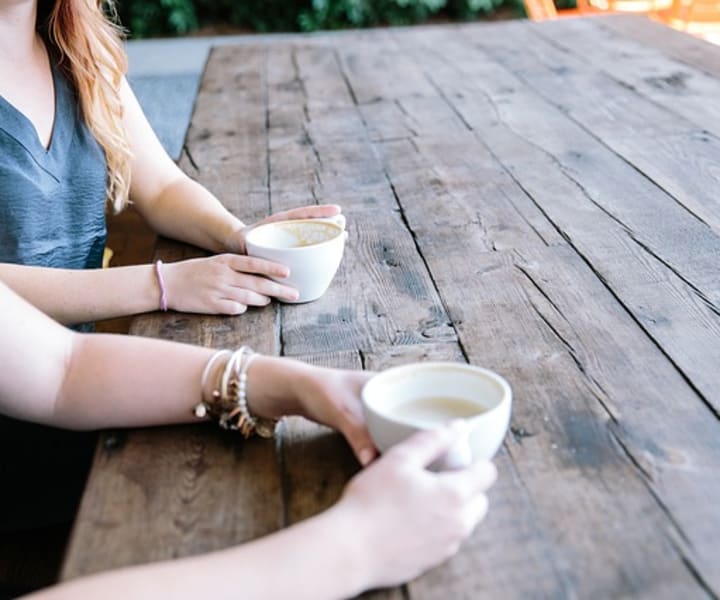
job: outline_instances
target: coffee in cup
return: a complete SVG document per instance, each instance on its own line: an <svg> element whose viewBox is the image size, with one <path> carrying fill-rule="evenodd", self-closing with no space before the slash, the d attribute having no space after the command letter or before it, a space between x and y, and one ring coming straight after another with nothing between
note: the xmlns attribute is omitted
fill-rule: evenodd
<svg viewBox="0 0 720 600"><path fill-rule="evenodd" d="M347 234L343 226L345 222L332 219L319 218L270 222L252 229L246 236L247 255L262 258L286 265L291 272L288 278L273 278L274 280L297 289L300 295L294 303L309 302L317 299L325 293L334 277L342 258Z"/></svg>
<svg viewBox="0 0 720 600"><path fill-rule="evenodd" d="M512 399L511 387L501 376L489 370L462 363L440 362L427 362L410 364L381 371L366 383L362 391L362 398L368 430L376 446L382 452L420 430L434 428L460 419L466 424L465 432L447 454L431 465L431 469L461 468L477 460L490 460L501 446L509 424Z"/></svg>

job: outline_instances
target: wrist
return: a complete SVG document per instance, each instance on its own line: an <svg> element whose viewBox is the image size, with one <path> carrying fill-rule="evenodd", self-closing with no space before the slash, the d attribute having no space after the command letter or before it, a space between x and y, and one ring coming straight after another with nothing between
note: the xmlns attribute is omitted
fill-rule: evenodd
<svg viewBox="0 0 720 600"><path fill-rule="evenodd" d="M140 312L153 312L161 309L162 297L164 287L167 299L167 287L165 281L165 274L164 269L168 266L163 264L161 268L163 269L162 273L163 281L162 285L158 275L158 267L154 264L142 265L144 286L142 286L141 297L144 310Z"/></svg>
<svg viewBox="0 0 720 600"><path fill-rule="evenodd" d="M250 411L260 417L272 419L279 419L285 416L299 414L300 409L297 390L304 385L306 364L290 359L259 355L253 363L248 371L247 391L248 405Z"/></svg>
<svg viewBox="0 0 720 600"><path fill-rule="evenodd" d="M230 215L230 218L224 226L219 231L218 240L218 244L222 247L223 251L239 254L245 254L245 248L244 239L242 232L247 226L240 220L232 215Z"/></svg>
<svg viewBox="0 0 720 600"><path fill-rule="evenodd" d="M323 520L328 534L327 548L332 548L332 556L328 560L328 568L326 572L342 574L340 583L341 589L336 589L337 597L354 597L371 588L376 587L376 582L373 576L369 558L378 550L368 546L363 532L365 525L362 514L358 513L355 506L351 506L341 498L337 503L316 517Z"/></svg>

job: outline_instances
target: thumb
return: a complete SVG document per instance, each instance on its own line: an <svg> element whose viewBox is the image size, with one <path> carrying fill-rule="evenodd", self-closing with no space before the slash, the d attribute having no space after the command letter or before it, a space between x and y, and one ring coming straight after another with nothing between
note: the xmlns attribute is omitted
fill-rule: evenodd
<svg viewBox="0 0 720 600"><path fill-rule="evenodd" d="M394 455L409 463L422 467L426 467L450 449L455 442L467 435L469 425L461 420L456 420L445 426L429 430L420 431L392 448L386 454Z"/></svg>

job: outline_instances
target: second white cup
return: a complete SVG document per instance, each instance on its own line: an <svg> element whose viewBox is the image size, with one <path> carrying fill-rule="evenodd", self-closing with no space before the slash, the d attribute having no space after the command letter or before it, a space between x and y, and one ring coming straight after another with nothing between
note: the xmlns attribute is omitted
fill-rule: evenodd
<svg viewBox="0 0 720 600"><path fill-rule="evenodd" d="M510 420L512 400L512 391L506 380L492 371L468 364L448 362L419 362L391 368L377 374L365 384L362 390L362 398L368 430L377 448L383 452L418 431L437 427L456 420L464 421L465 431L447 453L432 464L431 470L462 468L477 460L491 460L503 442Z"/></svg>

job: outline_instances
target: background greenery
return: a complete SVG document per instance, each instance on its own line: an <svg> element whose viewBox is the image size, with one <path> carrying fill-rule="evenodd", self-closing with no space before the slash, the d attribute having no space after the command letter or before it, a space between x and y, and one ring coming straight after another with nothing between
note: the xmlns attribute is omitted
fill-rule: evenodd
<svg viewBox="0 0 720 600"><path fill-rule="evenodd" d="M281 31L306 31L382 25L400 25L423 22L431 18L438 19L466 20L491 16L500 11L507 16L523 16L522 0L116 0L118 13L121 22L129 31L132 38L165 35L183 35L205 26L228 25L260 32Z"/></svg>

